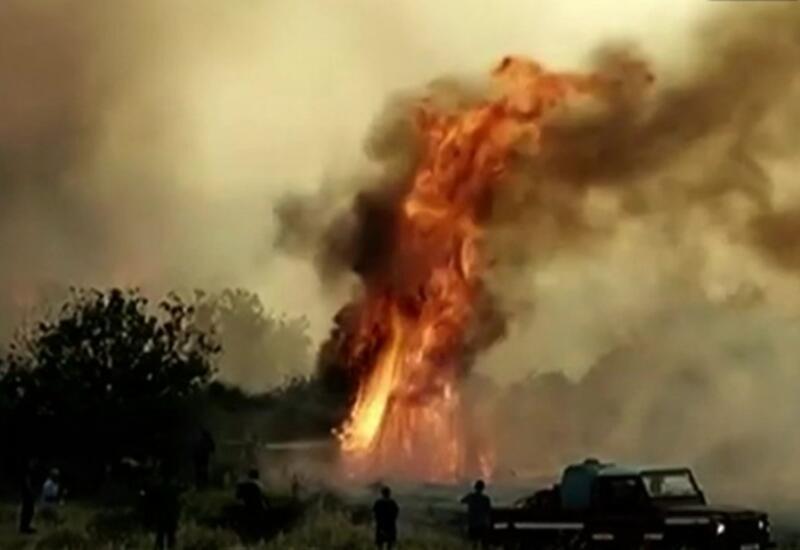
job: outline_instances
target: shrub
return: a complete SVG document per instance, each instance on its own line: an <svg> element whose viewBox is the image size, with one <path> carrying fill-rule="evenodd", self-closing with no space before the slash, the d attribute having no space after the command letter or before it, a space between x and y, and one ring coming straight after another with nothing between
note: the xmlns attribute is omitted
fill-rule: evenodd
<svg viewBox="0 0 800 550"><path fill-rule="evenodd" d="M219 529L215 529L195 524L189 524L180 531L179 538L179 546L184 550L225 550L239 547L239 539L233 531Z"/></svg>
<svg viewBox="0 0 800 550"><path fill-rule="evenodd" d="M38 522L46 525L55 526L62 524L64 521L56 507L42 507L35 516Z"/></svg>
<svg viewBox="0 0 800 550"><path fill-rule="evenodd" d="M345 511L341 510L326 510L320 507L308 514L304 522L288 533L279 535L267 545L267 549L274 550L309 550L313 549L340 550L365 550L373 548L371 533L369 527L354 525Z"/></svg>
<svg viewBox="0 0 800 550"><path fill-rule="evenodd" d="M93 540L103 543L126 543L141 536L142 532L142 527L138 517L134 510L127 508L120 509L108 509L98 512L91 517L87 523L86 530Z"/></svg>
<svg viewBox="0 0 800 550"><path fill-rule="evenodd" d="M35 547L36 550L94 550L93 546L86 535L80 531L69 527L63 527L46 534L38 541Z"/></svg>
<svg viewBox="0 0 800 550"><path fill-rule="evenodd" d="M404 537L402 531L400 534L404 550L462 550L465 546L464 541L451 535L430 531L423 531L415 530L413 534L409 533L409 537Z"/></svg>
<svg viewBox="0 0 800 550"><path fill-rule="evenodd" d="M14 537L12 538L0 537L0 547L4 550L28 550L31 548L28 540L22 537Z"/></svg>
<svg viewBox="0 0 800 550"><path fill-rule="evenodd" d="M0 524L16 525L19 519L19 506L15 505L8 505L4 504L0 506Z"/></svg>
<svg viewBox="0 0 800 550"><path fill-rule="evenodd" d="M371 523L353 522L352 510L340 505L335 496L321 499L306 515L301 523L292 530L278 536L265 546L267 550L366 550L374 548L373 533ZM401 547L408 550L460 550L465 547L462 540L449 533L416 527L412 530L405 530L400 525L399 542Z"/></svg>
<svg viewBox="0 0 800 550"><path fill-rule="evenodd" d="M201 492L190 492L185 496L182 514L183 517L200 525L212 528L226 527L230 526L230 509L236 502L231 491L205 491Z"/></svg>
<svg viewBox="0 0 800 550"><path fill-rule="evenodd" d="M13 460L21 460L31 453L49 457L55 463L69 465L72 488L97 489L105 480L107 463L118 464L125 456L141 459L153 456L173 458L180 456L185 430L193 421L193 400L205 386L213 373L213 362L220 349L211 336L197 328L194 308L172 295L161 303L157 313L139 292L113 289L107 291L76 291L56 315L46 318L20 334L0 368L0 435ZM53 448L59 451L57 456L52 455Z"/></svg>

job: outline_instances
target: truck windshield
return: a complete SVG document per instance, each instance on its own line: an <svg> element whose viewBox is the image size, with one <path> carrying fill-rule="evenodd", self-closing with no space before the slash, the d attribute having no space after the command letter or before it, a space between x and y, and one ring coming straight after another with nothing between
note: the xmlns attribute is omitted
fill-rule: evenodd
<svg viewBox="0 0 800 550"><path fill-rule="evenodd" d="M642 478L646 489L651 498L679 498L683 499L690 498L700 498L701 495L689 471L654 471L642 473Z"/></svg>

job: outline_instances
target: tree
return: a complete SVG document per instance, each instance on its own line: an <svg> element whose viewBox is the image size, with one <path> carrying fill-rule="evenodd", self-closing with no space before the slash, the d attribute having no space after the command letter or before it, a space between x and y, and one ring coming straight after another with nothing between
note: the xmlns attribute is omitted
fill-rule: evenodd
<svg viewBox="0 0 800 550"><path fill-rule="evenodd" d="M95 473L124 456L141 457L177 453L178 431L187 419L190 400L207 382L213 373L213 358L221 350L211 336L196 327L194 309L172 294L153 311L144 297L136 291L75 290L55 318L42 321L15 343L7 359L0 391L3 406L8 406L15 420L9 434L18 450L54 460L72 460Z"/></svg>
<svg viewBox="0 0 800 550"><path fill-rule="evenodd" d="M267 313L258 295L250 291L242 289L226 289L220 292L208 293L197 291L194 297L198 326L214 331L225 351L219 362L219 379L225 383L237 385L250 394L270 391L295 376L307 374L311 369L311 350L312 342L308 334L308 321L303 317L292 317Z"/></svg>

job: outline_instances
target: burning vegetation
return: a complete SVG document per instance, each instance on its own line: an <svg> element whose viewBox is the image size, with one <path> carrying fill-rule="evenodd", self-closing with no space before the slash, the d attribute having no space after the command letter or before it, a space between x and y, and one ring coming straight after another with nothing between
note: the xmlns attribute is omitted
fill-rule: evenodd
<svg viewBox="0 0 800 550"><path fill-rule="evenodd" d="M285 36L322 44L316 63L298 42L277 50L256 47L262 38L277 39L250 22L267 21L289 29L283 18L238 9L229 17L169 11L153 2L131 3L124 19L133 26L120 47L119 10L72 9L60 2L47 9L12 0L0 7L1 77L13 84L0 108L2 255L0 274L0 333L11 333L26 308L68 285L142 285L149 294L225 283L266 285L265 304L301 310L317 320L330 318L326 298L341 304L341 294L325 294L344 271L360 276L359 295L337 316L335 334L326 347L345 385L346 407L337 401L320 417L335 419L348 472L440 480L499 467L549 468L600 447L607 455L700 460L751 433L764 438L764 423L783 467L786 433L798 418L792 406L762 407L795 386L799 208L796 190L800 25L794 6L766 11L736 9L706 22L695 44L674 40L682 65L651 94L642 94L627 37L600 36L595 63L603 77L550 74L531 62L513 58L497 67L493 97L456 93L458 106L442 106L439 91L415 107L413 147L389 132L368 156L392 181L365 193L360 172L324 165L331 139L327 127L350 126L357 111L371 117L375 102L357 92L373 63L351 58L346 80L329 67L328 37L298 15L298 31ZM223 357L223 375L251 389L276 383L279 361L260 359L278 347L236 323ZM518 379L531 370L565 372L545 388L525 381L496 398L503 405L490 432L475 419L476 407L488 408L487 382ZM283 259L294 247L347 264L340 272L320 271L320 292L312 285L291 293L305 269ZM478 354L503 336L506 322L511 333L502 361L487 357L482 399L470 400L462 383ZM374 44L359 48L387 65L420 51L402 41L398 57L387 51L388 36L376 31ZM356 192L357 236L338 217L337 177L347 178L347 207ZM627 349L641 376L607 374L607 350ZM601 97L602 108L584 117L562 107L572 93ZM384 91L430 76L435 65L421 63ZM649 348L629 335L644 331L659 341L659 368L653 368ZM661 375L700 369L706 377L682 377L668 393L660 388ZM672 411L692 410L693 420L676 440ZM276 235L264 233L264 210L277 202ZM391 162L414 154L413 172L400 177ZM318 196L298 185L318 177L308 166L325 173ZM662 310L688 312L650 330ZM483 55L489 45L471 39L470 60ZM249 55L257 50L268 56L260 73ZM452 68L469 66L449 50L433 57L453 58ZM692 321L696 329L684 340L673 334ZM536 17L546 28L559 26L537 9ZM230 118L221 105L232 106L246 118ZM299 193L302 209L284 208ZM224 365L253 366L231 375ZM652 427L650 408L659 412L659 429ZM222 49L191 48L211 40ZM685 341L704 352L689 356ZM704 337L715 329L729 339ZM328 85L338 93L319 94Z"/></svg>
<svg viewBox="0 0 800 550"><path fill-rule="evenodd" d="M357 378L357 391L348 417L338 433L345 463L349 473L404 476L430 480L454 479L474 472L489 476L493 466L493 450L486 438L465 426L466 409L458 388L468 368L470 355L488 344L481 324L494 313L481 277L489 263L482 245L483 225L491 209L494 192L502 184L511 158L520 147L535 153L542 137L547 116L573 93L591 93L601 83L597 77L547 71L531 60L508 56L492 71L496 91L491 99L449 111L427 99L416 106L415 121L421 147L414 175L383 212L384 224L377 262L374 256L358 270L364 285L364 293L341 320L343 325L337 345L338 361Z"/></svg>
<svg viewBox="0 0 800 550"><path fill-rule="evenodd" d="M551 73L527 59L507 58L493 71L493 93L476 95L461 87L450 98L439 87L413 106L413 146L397 142L398 135L381 127L371 158L387 170L378 187L358 192L352 208L342 216L343 198L328 187L317 197L290 196L279 208L283 231L278 245L293 252L315 251L323 283L333 285L336 275L351 269L359 278L358 296L337 315L331 339L322 348L320 371L344 379L349 407L337 432L347 473L355 475L412 477L416 479L447 480L476 473L487 474L507 459L497 441L496 418L485 421L495 432L484 429L474 410L481 404L465 399L463 382L477 355L501 338L510 315L523 316L535 290L528 280L556 256L599 256L625 243L646 243L629 257L631 267L657 242L666 238L669 251L651 261L668 290L658 300L681 302L683 285L695 287L710 301L719 284L713 271L696 269L695 250L705 262L720 259L711 252L723 248L754 263L775 256L761 238L765 219L778 220L784 206L759 166L769 158L761 152L769 140L783 143L783 125L763 126L785 107L796 74L784 64L796 49L796 25L777 21L777 12L765 12L755 19L714 19L708 28L724 30L718 39L703 38L696 65L684 78L667 81L651 92L652 76L635 51L623 44L598 49L593 72L586 75ZM745 77L740 61L766 59L769 49L754 30L768 28L786 46L758 80ZM609 329L609 350L623 343L636 324L626 317L619 330ZM578 308L602 311L605 297L597 294ZM676 277L672 280L665 258L674 258ZM537 354L524 342L524 361ZM514 294L518 289L527 301L518 306ZM544 364L543 369L566 369L564 364ZM779 224L774 233L784 235L787 225ZM408 173L404 157L413 152Z"/></svg>

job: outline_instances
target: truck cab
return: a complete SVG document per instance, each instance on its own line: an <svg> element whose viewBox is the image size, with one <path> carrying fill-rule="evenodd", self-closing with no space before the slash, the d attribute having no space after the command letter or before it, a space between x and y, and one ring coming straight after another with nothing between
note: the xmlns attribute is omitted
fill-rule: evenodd
<svg viewBox="0 0 800 550"><path fill-rule="evenodd" d="M721 550L756 550L773 547L766 513L745 509L711 506L690 469L683 467L651 468L624 467L589 460L566 468L559 484L520 500L512 507L494 509L492 538L496 543L506 545L526 544L531 546L557 544L566 547L587 548L697 548Z"/></svg>

